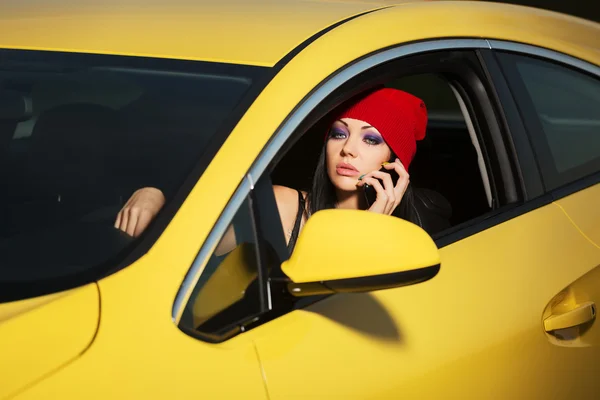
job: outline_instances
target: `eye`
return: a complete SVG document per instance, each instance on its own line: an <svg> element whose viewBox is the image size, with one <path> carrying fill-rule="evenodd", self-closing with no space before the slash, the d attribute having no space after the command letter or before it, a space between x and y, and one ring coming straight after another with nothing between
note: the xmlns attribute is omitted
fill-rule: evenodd
<svg viewBox="0 0 600 400"><path fill-rule="evenodd" d="M347 133L339 129L332 129L329 134L329 138L334 139L343 139L347 137Z"/></svg>
<svg viewBox="0 0 600 400"><path fill-rule="evenodd" d="M365 138L364 136L363 141L369 145L377 145L381 144L383 140L380 138L375 136L369 135L365 135Z"/></svg>

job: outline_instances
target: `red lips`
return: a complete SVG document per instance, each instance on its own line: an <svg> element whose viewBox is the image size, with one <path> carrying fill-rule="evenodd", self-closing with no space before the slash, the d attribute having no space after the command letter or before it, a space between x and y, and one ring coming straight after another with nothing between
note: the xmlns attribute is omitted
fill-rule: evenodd
<svg viewBox="0 0 600 400"><path fill-rule="evenodd" d="M350 164L346 163L338 163L336 166L336 171L338 175L351 177L356 176L360 173L359 172L355 167Z"/></svg>

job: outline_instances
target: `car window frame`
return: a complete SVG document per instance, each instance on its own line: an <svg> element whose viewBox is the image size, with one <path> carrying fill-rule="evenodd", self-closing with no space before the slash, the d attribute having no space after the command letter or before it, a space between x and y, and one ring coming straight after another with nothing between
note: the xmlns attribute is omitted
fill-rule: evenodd
<svg viewBox="0 0 600 400"><path fill-rule="evenodd" d="M415 43L403 44L368 55L342 68L311 91L279 126L261 152L236 190L231 200L226 206L213 230L208 236L180 288L173 305L172 316L174 323L178 325L183 309L207 259L212 253L219 240L245 198L254 189L253 182L269 174L270 168L285 146L290 144L293 135L302 130L308 121L311 125L317 119L314 114L316 109L324 116L329 110L322 110L319 106L345 84L372 69L394 60L402 60L408 57L435 51L443 51L462 50L474 52L490 48L486 39L439 39ZM445 234L441 240L435 240L440 248L491 226L490 221L494 219L494 224L502 222L499 218L490 217L507 215L507 209L514 209L515 201L511 201L509 206L499 208L489 215L485 215L469 223L471 230L459 225L453 232ZM495 152L499 145L507 152L502 136L507 128L500 119L490 123L495 126L496 142L491 145ZM264 321L259 321L256 326L291 310L287 309L271 314ZM320 299L310 297L301 302L304 306ZM513 172L509 170L510 179L518 179ZM494 104L495 98L490 93L488 100ZM489 110L491 116L502 110Z"/></svg>
<svg viewBox="0 0 600 400"><path fill-rule="evenodd" d="M519 168L511 146L504 140L510 138L506 132L509 128L499 114L504 111L500 108L496 109L492 108L498 105L491 86L490 91L486 106L486 112L481 112L472 119L474 123L482 123L483 119L495 120L492 124L494 131L483 137L479 136L483 148L493 148L495 153L504 152L504 171L499 172L500 167L490 173L490 181L497 185L506 175L515 180L514 185L517 192L514 199L508 198L501 188L493 193L494 201L502 204L495 204L493 209L489 212L443 231L433 236L438 246L445 246L497 224L503 222L502 214L506 211L511 210L522 203L522 193L518 190L522 189L518 171L510 168ZM302 125L308 127L332 109L322 110L320 115L314 115L314 110L318 110L318 105L328 96L333 96L334 89L318 100L308 98L309 102L300 104L296 109L297 114L288 117L263 151L249 172L257 176L269 168L272 163L276 162L285 147L294 145L292 136L303 130ZM346 81L339 82L336 89L345 85L354 78L363 74L368 70L372 71L384 63L388 65L394 61L402 64L408 57L416 56L438 50L443 51L461 50L477 52L488 49L487 40L467 39L449 39L400 45L361 59L357 63L371 60L371 57L380 62L375 65L369 65L359 72L352 73ZM465 101L473 103L473 93L467 94L459 88L458 92ZM369 86L353 83L349 85L356 94ZM295 124L297 131L290 131L282 135L285 124ZM485 83L486 77L478 77L478 82L468 82L473 87ZM481 108L481 104L468 104L467 108L472 112ZM319 87L313 90L313 96L330 83L324 81ZM397 52L395 55L377 60L382 53ZM401 74L390 66L388 75L395 76ZM456 46L444 47L443 43L461 43ZM382 76L373 74L378 80L385 81ZM411 48L416 45L415 51L406 51L407 47ZM357 64L351 64L347 69L353 69ZM269 144L276 149L268 149ZM499 193L504 197L499 200ZM484 60L480 60L482 68ZM345 94L346 98L353 94ZM418 73L424 72L418 68ZM338 74L333 79L340 78Z"/></svg>
<svg viewBox="0 0 600 400"><path fill-rule="evenodd" d="M247 201L250 223L256 252L258 296L259 310L251 315L241 315L239 319L223 326L221 335L199 331L187 325L181 318L185 309L192 297L192 293L204 271L204 268L198 268L193 278L193 285L188 297L181 305L181 313L178 326L184 333L201 340L213 343L219 343L247 330L259 320L264 321L267 314L269 319L274 309L272 298L272 288L281 282L272 282L265 260L276 260L275 269L288 258L287 249L284 237L284 232L278 213L272 211L277 209L277 205L269 174L265 174L256 184L249 175L245 177L242 185L243 189L234 201L240 205L235 209L239 211ZM233 220L229 224L219 226L223 236ZM206 261L212 256L214 250L209 252ZM247 191L246 196L240 195Z"/></svg>
<svg viewBox="0 0 600 400"><path fill-rule="evenodd" d="M556 170L544 130L533 101L512 61L513 56L521 57L532 61L536 60L591 77L600 85L600 67L591 64L560 53L545 51L525 52L529 49L512 47L496 49L494 55L497 60L507 85L512 93L529 137L545 192L567 192L570 186L580 187L582 181L595 182L594 176L600 174L600 168L595 172L585 172L589 165L600 166L600 159L593 160L585 164L580 165L562 173Z"/></svg>

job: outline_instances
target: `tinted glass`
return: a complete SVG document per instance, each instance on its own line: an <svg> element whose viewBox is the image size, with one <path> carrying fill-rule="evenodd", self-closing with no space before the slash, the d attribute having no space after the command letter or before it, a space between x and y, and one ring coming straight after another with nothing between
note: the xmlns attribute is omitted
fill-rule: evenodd
<svg viewBox="0 0 600 400"><path fill-rule="evenodd" d="M104 275L132 241L131 237L113 228L115 216L129 196L138 188L152 186L160 188L169 199L202 157L211 157L207 150L212 141L222 142L227 133L220 128L232 127L243 111L236 107L252 85L267 69L249 66L126 57L8 51L1 51L0 56L0 238L0 286L1 298L19 297L18 292L36 282L58 282L66 278L72 285Z"/></svg>
<svg viewBox="0 0 600 400"><path fill-rule="evenodd" d="M548 189L552 189L596 172L600 169L600 80L585 73L547 61L510 54L500 54L501 60L509 78L517 102L523 111L523 115L533 136L537 156Z"/></svg>

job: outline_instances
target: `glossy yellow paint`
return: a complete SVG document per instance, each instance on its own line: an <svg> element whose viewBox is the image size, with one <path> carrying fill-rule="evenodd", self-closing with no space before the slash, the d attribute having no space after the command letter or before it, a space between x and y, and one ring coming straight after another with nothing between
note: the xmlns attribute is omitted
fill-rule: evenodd
<svg viewBox="0 0 600 400"><path fill-rule="evenodd" d="M382 275L439 265L440 261L438 250L430 236L418 226L405 221L380 214L366 213L356 210L325 210L314 215L306 223L289 260L282 264L282 270L295 283L302 283L357 278L365 276ZM334 244L333 238L339 237L339 232L353 232ZM377 244L375 252L369 245L374 239ZM333 244L342 251L331 252ZM358 225L361 231L355 230ZM404 238L400 242L396 238Z"/></svg>
<svg viewBox="0 0 600 400"><path fill-rule="evenodd" d="M3 304L2 307L7 310L21 309L18 314L14 314L0 322L0 398L5 398L62 367L70 361L80 356L92 342L99 323L100 302L97 284L91 284L41 299L46 303L41 306L39 299ZM30 306L38 300L36 309Z"/></svg>
<svg viewBox="0 0 600 400"><path fill-rule="evenodd" d="M382 6L376 2L343 2L288 0L284 1L262 0L255 1L233 0L210 1L202 0L149 1L139 0L105 0L101 2L68 0L24 2L20 0L3 1L0 19L0 48L9 48L142 56L237 63L271 66L291 50L313 34L347 17Z"/></svg>
<svg viewBox="0 0 600 400"><path fill-rule="evenodd" d="M136 398L217 399L240 398L265 399L266 394L255 347L248 335L240 335L222 344L206 343L186 335L178 329L170 317L176 288L164 283L171 281L181 260L176 251L168 255L147 255L130 267L99 282L102 299L102 319L94 342L84 355L26 391L19 394L15 399L79 399Z"/></svg>
<svg viewBox="0 0 600 400"><path fill-rule="evenodd" d="M16 397L20 399L62 398L66 399L145 398L265 398L278 399L317 393L310 398L341 396L356 398L395 398L400 393L407 398L464 397L464 387L480 397L521 398L535 395L582 397L589 386L555 385L575 368L580 379L592 386L596 380L592 366L599 356L594 352L566 352L544 334L542 311L561 290L600 265L599 249L584 237L558 205L551 204L441 249L442 270L435 279L419 285L361 295L334 296L305 310L296 311L221 344L209 344L183 334L171 319L174 298L194 258L240 181L279 125L308 93L334 71L360 57L386 47L413 41L452 37L479 37L511 40L554 49L600 65L597 25L552 13L488 3L426 2L380 10L343 24L304 49L271 82L241 120L153 248L131 266L98 282L102 298L102 319L93 345L81 356ZM0 47L48 49L224 61L271 65L297 44L326 25L373 6L360 3L306 2L306 8L268 13L229 13L222 30L215 30L216 14L189 4L170 15L163 6L129 10L125 2L121 9L125 16L139 15L139 20L93 13L95 9L67 11L71 4L58 5L57 13L21 18L27 10L0 16ZM27 323L30 330L56 320L49 316ZM539 380L525 382L523 371L534 371ZM288 11L295 11L294 20L275 21ZM204 40L217 32L223 40L217 43ZM499 374L498 365L515 365Z"/></svg>
<svg viewBox="0 0 600 400"><path fill-rule="evenodd" d="M442 268L435 278L422 284L366 294L335 296L305 309L293 312L249 333L255 337L269 386L270 399L305 398L407 398L411 399L466 398L586 398L598 385L594 377L599 351L565 353L563 348L551 345L544 332L542 313L548 301L565 286L599 265L600 252L582 236L556 205L550 204L441 249ZM570 385L564 381L575 375L581 385Z"/></svg>
<svg viewBox="0 0 600 400"><path fill-rule="evenodd" d="M578 226L582 233L593 243L600 248L600 224L597 222L600 221L600 211L598 205L600 201L600 183L560 199L557 202L568 215L571 220Z"/></svg>
<svg viewBox="0 0 600 400"><path fill-rule="evenodd" d="M0 323L1 323L14 317L27 312L31 310L44 305L69 293L68 291L66 292L52 293L47 295L6 303L0 303Z"/></svg>

